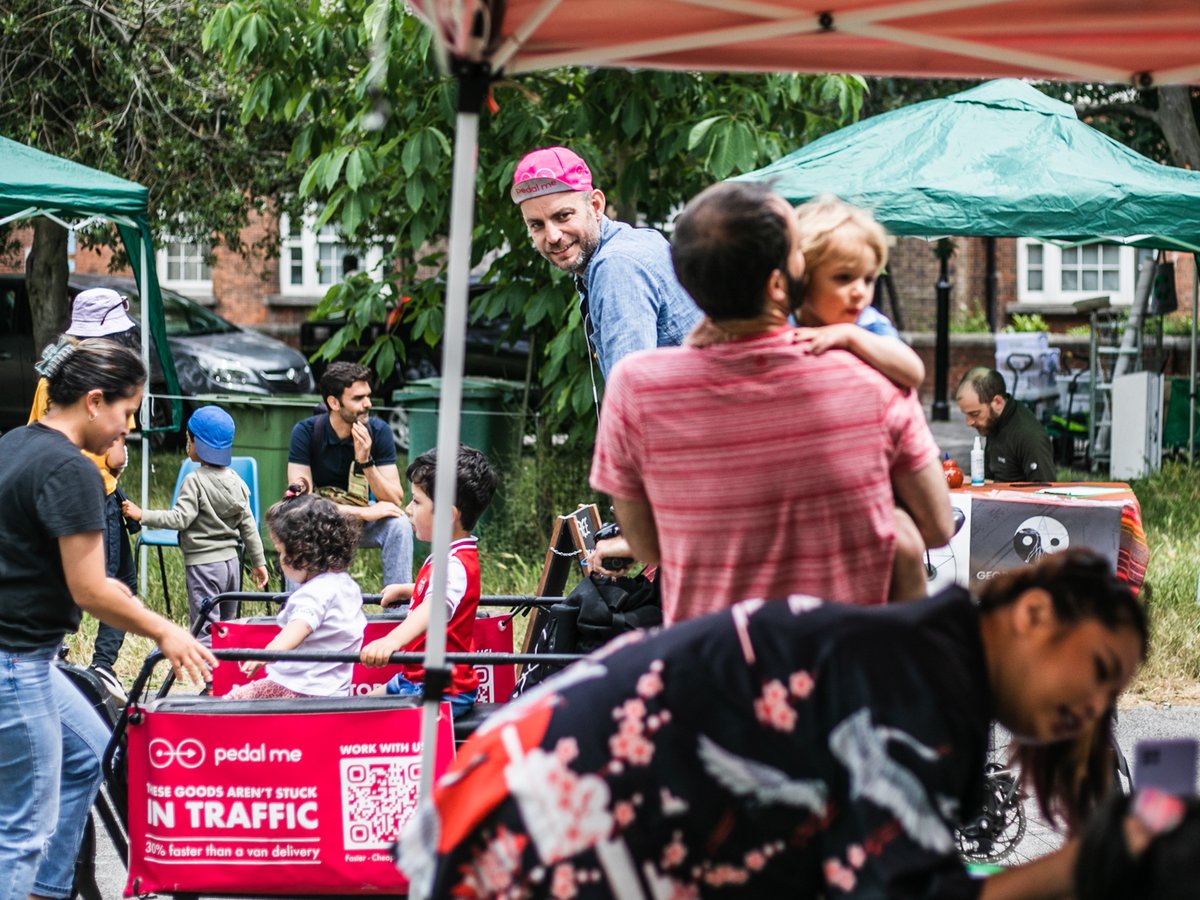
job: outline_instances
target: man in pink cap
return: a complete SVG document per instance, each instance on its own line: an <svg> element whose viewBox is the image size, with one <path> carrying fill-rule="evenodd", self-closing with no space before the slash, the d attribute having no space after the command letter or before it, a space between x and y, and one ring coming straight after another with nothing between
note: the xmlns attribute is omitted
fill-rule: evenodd
<svg viewBox="0 0 1200 900"><path fill-rule="evenodd" d="M606 379L616 362L633 351L680 344L703 315L675 277L668 241L655 229L634 227L605 217L605 195L593 186L591 171L582 158L566 147L549 147L530 152L516 166L511 196L520 209L535 249L555 267L573 273L589 347Z"/></svg>

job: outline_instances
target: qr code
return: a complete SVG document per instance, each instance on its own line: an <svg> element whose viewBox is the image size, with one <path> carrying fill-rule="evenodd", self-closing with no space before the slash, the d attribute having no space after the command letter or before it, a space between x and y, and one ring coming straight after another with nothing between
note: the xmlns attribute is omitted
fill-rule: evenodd
<svg viewBox="0 0 1200 900"><path fill-rule="evenodd" d="M390 847L416 809L420 767L419 756L389 756L342 759L340 768L342 799L344 844L347 850L385 849Z"/></svg>
<svg viewBox="0 0 1200 900"><path fill-rule="evenodd" d="M493 677L493 673L494 667L490 665L476 665L474 669L479 678L477 702L484 703L489 703L494 702Z"/></svg>

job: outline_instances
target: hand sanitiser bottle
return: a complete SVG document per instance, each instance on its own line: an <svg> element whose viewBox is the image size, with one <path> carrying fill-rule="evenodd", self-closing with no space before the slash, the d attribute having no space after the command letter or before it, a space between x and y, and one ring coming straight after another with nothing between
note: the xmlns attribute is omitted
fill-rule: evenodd
<svg viewBox="0 0 1200 900"><path fill-rule="evenodd" d="M984 484L984 450L979 436L974 437L974 444L970 454L970 480L972 485L976 486Z"/></svg>

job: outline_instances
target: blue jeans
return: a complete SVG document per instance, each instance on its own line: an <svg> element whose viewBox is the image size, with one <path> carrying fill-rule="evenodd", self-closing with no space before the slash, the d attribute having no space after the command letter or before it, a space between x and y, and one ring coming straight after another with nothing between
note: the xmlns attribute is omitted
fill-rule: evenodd
<svg viewBox="0 0 1200 900"><path fill-rule="evenodd" d="M413 682L401 674L397 674L387 682L385 690L388 695L408 696L424 698L424 686L420 683ZM478 698L478 688L471 692L450 695L446 695L444 699L450 703L453 718L457 718L472 708Z"/></svg>
<svg viewBox="0 0 1200 900"><path fill-rule="evenodd" d="M413 580L413 534L411 524L405 514L364 523L359 543L359 547L376 547L381 548L383 584L408 583Z"/></svg>
<svg viewBox="0 0 1200 900"><path fill-rule="evenodd" d="M25 900L30 893L63 898L71 896L75 862L90 809L102 779L101 759L110 731L80 693L52 664L57 647L21 652L0 650L0 782L4 787L0 794L0 900Z"/></svg>

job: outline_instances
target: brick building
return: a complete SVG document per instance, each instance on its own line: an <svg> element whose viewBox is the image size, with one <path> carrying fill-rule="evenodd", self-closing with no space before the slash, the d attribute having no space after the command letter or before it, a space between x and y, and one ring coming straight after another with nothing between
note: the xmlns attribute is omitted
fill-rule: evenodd
<svg viewBox="0 0 1200 900"><path fill-rule="evenodd" d="M356 252L339 241L334 230L295 227L285 219L254 216L242 235L244 254L218 247L209 265L206 246L167 241L156 252L160 283L211 307L230 321L251 327L298 346L300 325L343 271L345 256ZM1113 245L1064 249L1023 239L995 239L995 320L1001 328L1015 312L1041 313L1052 331L1064 332L1072 325L1087 324L1087 316L1075 314L1072 301L1107 294L1116 307L1132 303L1138 263L1151 252ZM950 386L971 366L992 363L995 345L989 333L980 333L987 282L987 240L982 238L956 238L948 268L951 285L951 341ZM924 357L929 374L922 394L927 404L932 396L933 344L939 263L934 252L937 243L915 238L898 238L890 251L889 269L905 334ZM1167 255L1176 263L1176 291L1181 311L1191 310L1193 268L1190 254L1172 253ZM79 272L108 272L111 253L72 249L71 264ZM1088 337L1054 335L1052 343L1071 352L1077 365L1087 358ZM1167 372L1186 372L1186 353L1178 341L1168 341L1164 365ZM0 270L21 271L23 253L0 260ZM361 262L368 269L379 260L376 250ZM16 235L27 248L29 230ZM885 300L884 311L893 314L891 300Z"/></svg>

